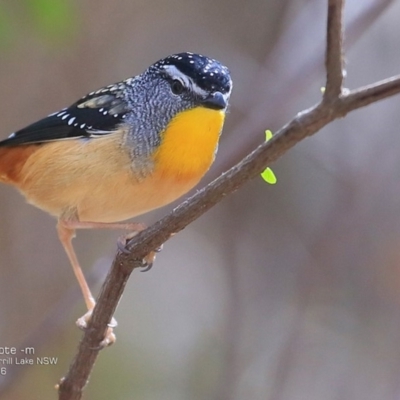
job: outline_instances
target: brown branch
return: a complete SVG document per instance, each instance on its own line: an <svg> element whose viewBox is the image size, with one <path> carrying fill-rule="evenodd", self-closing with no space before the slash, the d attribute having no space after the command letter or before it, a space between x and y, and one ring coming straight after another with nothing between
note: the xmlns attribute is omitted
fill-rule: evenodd
<svg viewBox="0 0 400 400"><path fill-rule="evenodd" d="M328 6L327 29L326 57L325 61L327 78L324 96L324 100L328 102L336 99L341 93L343 81L343 52L342 48L343 42L342 16L343 10L343 0L329 0Z"/></svg>
<svg viewBox="0 0 400 400"><path fill-rule="evenodd" d="M307 60L299 64L296 70L288 75L280 75L286 70L285 66L289 60L283 55L287 53L284 43L288 41L288 37L283 36L278 42L275 48L266 59L260 72L253 81L258 83L248 91L253 94L251 99L242 105L243 117L229 134L231 141L225 143L225 152L216 160L214 170L214 177L218 175L215 171L224 171L232 165L231 159L239 160L245 154L259 144L259 136L265 127L265 121L269 120L268 125L272 127L279 118L279 110L284 109L284 105L290 104L315 80L315 76L319 75L320 67L323 63L323 44L319 45ZM351 19L348 25L344 28L346 32L346 49L350 49L379 18L386 9L392 4L395 0L377 0L365 5L361 13ZM275 89L275 86L270 84L271 66L274 73L283 77L278 93ZM273 97L275 106L272 112L268 111L265 100ZM243 137L243 131L250 132ZM213 176L212 170L208 176Z"/></svg>
<svg viewBox="0 0 400 400"><path fill-rule="evenodd" d="M131 254L118 252L101 291L88 328L85 332L77 353L66 376L59 385L59 400L77 400L81 398L83 390L100 349L99 345L116 308L128 279L134 268L141 266L141 260L151 251L164 243L172 234L180 231L230 194L258 175L265 167L279 158L300 141L314 134L333 120L343 117L349 112L394 95L400 92L400 75L354 91L342 92L342 54L341 45L342 41L341 20L342 0L330 0L328 9L327 68L327 85L324 100L315 106L300 113L276 133L272 140L258 147L238 164L212 182L203 189L185 201L165 217L132 239L127 247Z"/></svg>
<svg viewBox="0 0 400 400"><path fill-rule="evenodd" d="M98 301L89 324L79 345L77 354L70 366L69 371L66 378L61 379L59 387L59 400L77 400L81 398L83 390L88 380L92 368L99 352L101 350L100 343L103 339L109 323L116 309L130 275L134 268L142 266L142 262L136 263L128 259L125 254L119 253L115 259L111 269L101 290Z"/></svg>

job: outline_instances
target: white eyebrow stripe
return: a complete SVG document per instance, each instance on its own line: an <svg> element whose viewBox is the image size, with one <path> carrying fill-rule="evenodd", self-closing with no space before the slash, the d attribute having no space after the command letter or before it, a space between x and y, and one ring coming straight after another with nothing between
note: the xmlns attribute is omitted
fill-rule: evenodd
<svg viewBox="0 0 400 400"><path fill-rule="evenodd" d="M172 79L177 79L184 83L184 87L190 88L197 94L201 96L206 96L207 92L199 87L196 83L194 83L192 79L187 76L177 69L175 66L171 65L165 65L163 67L166 72L171 78Z"/></svg>

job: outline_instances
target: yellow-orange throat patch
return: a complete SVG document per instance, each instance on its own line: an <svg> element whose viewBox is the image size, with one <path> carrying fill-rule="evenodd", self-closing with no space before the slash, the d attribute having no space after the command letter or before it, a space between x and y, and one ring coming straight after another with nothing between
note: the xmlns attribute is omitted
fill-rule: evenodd
<svg viewBox="0 0 400 400"><path fill-rule="evenodd" d="M198 107L193 109L182 112L173 118L162 135L160 145L154 154L156 169L164 175L190 179L198 177L200 179L207 171L213 162L219 138L223 125L225 116L225 112L220 110L214 110L202 107Z"/></svg>

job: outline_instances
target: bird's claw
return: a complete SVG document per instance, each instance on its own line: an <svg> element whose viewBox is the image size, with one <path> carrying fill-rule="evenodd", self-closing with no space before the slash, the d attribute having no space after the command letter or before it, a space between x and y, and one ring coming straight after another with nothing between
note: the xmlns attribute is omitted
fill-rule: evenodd
<svg viewBox="0 0 400 400"><path fill-rule="evenodd" d="M163 245L162 245L158 247L158 248L151 252L143 258L142 263L143 268L141 271L141 272L145 272L149 271L152 267L156 258L157 253L161 252Z"/></svg>
<svg viewBox="0 0 400 400"><path fill-rule="evenodd" d="M142 265L143 269L142 268L141 272L145 272L149 271L152 267L156 257L156 254L160 252L162 250L163 246L163 244L156 249L144 257L142 261ZM130 254L130 252L126 247L127 241L131 239L138 234L136 233L138 232L135 232L119 237L117 241L117 246L120 251L124 254Z"/></svg>
<svg viewBox="0 0 400 400"><path fill-rule="evenodd" d="M127 238L127 235L126 235L119 237L117 240L117 246L120 251L124 254L130 254L129 249L128 251L126 247L127 241L131 238Z"/></svg>

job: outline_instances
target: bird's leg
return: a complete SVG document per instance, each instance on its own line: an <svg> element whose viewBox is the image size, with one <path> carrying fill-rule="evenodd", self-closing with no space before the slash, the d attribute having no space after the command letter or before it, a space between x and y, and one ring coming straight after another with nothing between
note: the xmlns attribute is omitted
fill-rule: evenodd
<svg viewBox="0 0 400 400"><path fill-rule="evenodd" d="M57 229L59 238L66 252L82 292L88 311L85 315L77 320L77 325L82 329L86 328L96 303L84 276L72 244L72 240L75 236L75 229L71 227L71 224L64 222L66 221L58 220ZM114 343L116 339L113 329L117 324L114 318L113 318L109 325L103 341L101 342L100 346L105 347Z"/></svg>
<svg viewBox="0 0 400 400"><path fill-rule="evenodd" d="M111 223L91 222L70 220L62 221L63 225L68 228L73 230L78 229L119 229L129 231L131 232L119 238L118 239L117 244L120 251L127 254L130 252L126 250L126 245L127 241L131 239L138 234L142 230L146 229L146 225L139 223ZM159 246L161 247L151 252L143 258L143 270L140 271L144 272L150 270L153 264L156 257L156 253L160 252L163 246Z"/></svg>
<svg viewBox="0 0 400 400"><path fill-rule="evenodd" d="M72 244L72 240L75 236L76 229L119 229L131 231L131 232L118 240L118 246L122 251L126 252L125 247L126 241L133 237L146 228L145 224L135 223L112 223L90 222L71 220L66 220L60 219L57 224L58 236L66 252L81 289L88 311L86 314L77 320L78 327L82 329L86 329L96 303L84 276ZM99 346L104 347L113 344L116 339L112 329L118 324L113 317L107 328L106 336ZM147 270L150 269L154 261L156 253L159 249L154 252L150 252L143 260L143 265Z"/></svg>
<svg viewBox="0 0 400 400"><path fill-rule="evenodd" d="M88 310L93 309L95 305L95 301L92 295L81 268L78 261L76 254L72 245L72 240L75 236L75 229L68 228L63 221L59 221L57 225L57 229L59 238L66 252L73 269L75 275L78 281Z"/></svg>

